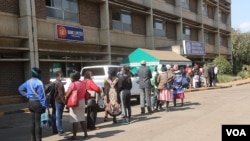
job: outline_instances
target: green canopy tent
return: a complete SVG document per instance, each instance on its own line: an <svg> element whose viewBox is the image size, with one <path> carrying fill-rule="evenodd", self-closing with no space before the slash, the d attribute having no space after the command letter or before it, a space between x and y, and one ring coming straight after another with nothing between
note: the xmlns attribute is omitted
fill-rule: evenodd
<svg viewBox="0 0 250 141"><path fill-rule="evenodd" d="M147 62L147 66L150 67L151 70L153 70L154 66L161 64L165 65L168 64L173 65L171 64L185 65L185 67L188 63L190 65L192 64L191 60L188 59L176 53L171 51L153 50L138 48L135 50L125 58L122 60L120 64L125 66L129 66L132 72L136 73L138 69L141 65L140 63L143 59L144 60Z"/></svg>

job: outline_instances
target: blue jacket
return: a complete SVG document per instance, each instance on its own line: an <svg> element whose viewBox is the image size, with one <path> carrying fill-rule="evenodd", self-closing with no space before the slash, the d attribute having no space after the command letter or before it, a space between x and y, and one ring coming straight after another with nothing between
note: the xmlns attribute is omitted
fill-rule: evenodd
<svg viewBox="0 0 250 141"><path fill-rule="evenodd" d="M26 97L30 100L39 100L42 106L46 108L49 108L48 103L46 99L45 93L44 90L44 86L42 82L42 81L37 78L32 78L28 80L27 81L20 85L18 89L21 94L22 95Z"/></svg>

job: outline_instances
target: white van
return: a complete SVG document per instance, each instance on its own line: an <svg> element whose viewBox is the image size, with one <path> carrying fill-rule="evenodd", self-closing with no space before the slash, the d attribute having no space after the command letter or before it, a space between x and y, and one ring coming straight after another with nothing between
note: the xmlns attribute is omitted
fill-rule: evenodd
<svg viewBox="0 0 250 141"><path fill-rule="evenodd" d="M108 72L109 68L116 68L117 72L119 71L122 66L116 65L99 65L97 66L87 66L82 68L80 72L81 76L87 71L91 71L93 74L92 78L95 83L103 90L104 88L104 79L108 77ZM131 90L131 98L136 98L139 103L140 96L139 92L140 94L139 84L137 83L139 78L136 76L131 72L132 89ZM66 78L66 84L64 86L66 91L71 82L69 78ZM82 80L85 78L81 77L81 81Z"/></svg>
<svg viewBox="0 0 250 141"><path fill-rule="evenodd" d="M117 65L101 65L97 66L87 66L82 68L80 74L82 75L87 71L91 71L93 74L92 78L94 82L98 85L100 86L98 87L104 88L104 79L108 77L108 71L110 68L114 68L117 70L117 74L119 70L120 70L121 66ZM135 98L139 101L140 96L139 95L140 91L139 86L138 82L137 84L139 78L136 76L131 72L132 89L131 90L131 97Z"/></svg>

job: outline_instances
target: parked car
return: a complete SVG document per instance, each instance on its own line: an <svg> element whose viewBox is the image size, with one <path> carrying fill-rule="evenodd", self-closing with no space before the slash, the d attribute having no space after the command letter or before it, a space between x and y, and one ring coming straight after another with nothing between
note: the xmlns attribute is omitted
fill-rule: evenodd
<svg viewBox="0 0 250 141"><path fill-rule="evenodd" d="M104 79L108 77L108 71L110 68L114 68L117 70L117 74L119 70L120 70L121 66L117 65L99 65L95 66L88 66L84 67L81 69L80 74L82 75L87 71L91 71L93 74L92 78L95 83L103 90L104 88ZM132 88L131 91L131 98L136 98L139 103L140 95L140 91L138 81L139 77L132 72L131 73ZM69 78L65 78L63 81L65 89L66 90L71 82ZM81 77L81 81L82 80L85 78ZM55 79L51 79L52 82Z"/></svg>

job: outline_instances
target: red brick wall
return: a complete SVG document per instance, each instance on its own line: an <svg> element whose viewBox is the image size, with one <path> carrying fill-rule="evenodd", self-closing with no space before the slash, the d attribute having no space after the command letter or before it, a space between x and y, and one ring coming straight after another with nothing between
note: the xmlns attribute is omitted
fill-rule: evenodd
<svg viewBox="0 0 250 141"><path fill-rule="evenodd" d="M5 12L14 14L19 15L19 0L0 0L0 10L1 12Z"/></svg>
<svg viewBox="0 0 250 141"><path fill-rule="evenodd" d="M46 19L46 1L44 0L35 0L36 15L36 17L42 19Z"/></svg>
<svg viewBox="0 0 250 141"><path fill-rule="evenodd" d="M146 33L146 17L142 15L134 13L132 13L132 29L133 33L145 35Z"/></svg>
<svg viewBox="0 0 250 141"><path fill-rule="evenodd" d="M24 78L24 72L23 63L17 62L0 62L1 69L0 70L0 96L4 96L19 95L18 89L19 85L23 83L25 81Z"/></svg>
<svg viewBox="0 0 250 141"><path fill-rule="evenodd" d="M100 28L100 9L99 4L85 1L84 0L80 0L78 1L79 3L79 10L80 24L83 25L87 26Z"/></svg>
<svg viewBox="0 0 250 141"><path fill-rule="evenodd" d="M170 39L176 39L177 38L176 29L176 23L173 23L167 22L167 37Z"/></svg>

